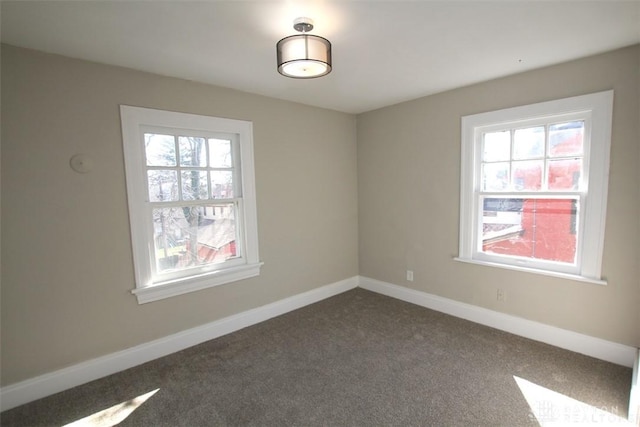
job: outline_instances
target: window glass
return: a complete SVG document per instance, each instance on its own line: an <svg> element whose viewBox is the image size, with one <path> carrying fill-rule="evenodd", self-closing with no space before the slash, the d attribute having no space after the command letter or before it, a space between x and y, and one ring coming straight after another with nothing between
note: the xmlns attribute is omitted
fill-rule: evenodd
<svg viewBox="0 0 640 427"><path fill-rule="evenodd" d="M235 214L235 208L233 204L224 205L186 206L167 208L153 209L154 236L157 271L163 272L188 269L194 267L220 263L237 256Z"/></svg>
<svg viewBox="0 0 640 427"><path fill-rule="evenodd" d="M542 181L544 166L544 161L538 160L533 160L531 161L516 161L512 163L512 177L513 189L517 191L530 190L540 190L542 186Z"/></svg>
<svg viewBox="0 0 640 427"><path fill-rule="evenodd" d="M482 221L482 251L488 253L572 264L575 263L577 243L577 228L578 202L577 198L548 199L529 198L525 199L503 198L490 198L485 200Z"/></svg>
<svg viewBox="0 0 640 427"><path fill-rule="evenodd" d="M551 157L582 155L583 151L584 121L575 121L567 123L554 124L549 127L549 151Z"/></svg>
<svg viewBox="0 0 640 427"><path fill-rule="evenodd" d="M551 190L578 190L580 186L580 182L582 167L582 162L580 158L572 158L568 159L564 159L550 160L548 163L548 188Z"/></svg>
<svg viewBox="0 0 640 427"><path fill-rule="evenodd" d="M206 147L205 138L197 137L190 137L180 136L178 139L179 144L180 162L180 166L199 166L203 167L207 166Z"/></svg>
<svg viewBox="0 0 640 427"><path fill-rule="evenodd" d="M148 184L148 193L150 202L154 202L175 201L179 199L178 184L177 172L174 170L155 170L147 170Z"/></svg>
<svg viewBox="0 0 640 427"><path fill-rule="evenodd" d="M208 180L206 171L194 170L181 170L182 194L182 200L191 200L208 199Z"/></svg>
<svg viewBox="0 0 640 427"><path fill-rule="evenodd" d="M482 220L482 253L528 258L556 262L574 264L578 237L576 233L577 198L553 199L536 196L539 191L558 190L571 191L578 190L582 161L578 154L582 152L582 137L583 121L521 128L511 127L501 131L485 133L483 140L483 159L481 166L482 192L527 192L531 194L529 198L485 198L483 203ZM549 151L544 150L548 127L550 136ZM571 158L559 157L573 154Z"/></svg>
<svg viewBox="0 0 640 427"><path fill-rule="evenodd" d="M543 157L545 153L545 127L543 126L531 127L533 128L518 129L514 131L514 136L513 159L530 159Z"/></svg>
<svg viewBox="0 0 640 427"><path fill-rule="evenodd" d="M486 163L482 165L482 186L484 191L500 191L508 188L509 184L509 174L510 164L506 161L501 163Z"/></svg>
<svg viewBox="0 0 640 427"><path fill-rule="evenodd" d="M167 135L146 133L144 136L145 144L146 162L147 166L176 166L176 156L175 137L171 135Z"/></svg>
<svg viewBox="0 0 640 427"><path fill-rule="evenodd" d="M492 132L484 134L483 155L483 161L488 162L509 160L510 156L510 131L501 131L499 132Z"/></svg>
<svg viewBox="0 0 640 427"><path fill-rule="evenodd" d="M217 168L227 168L232 167L231 141L219 139L209 138L209 145L210 167Z"/></svg>
<svg viewBox="0 0 640 427"><path fill-rule="evenodd" d="M225 199L234 198L233 174L232 171L210 171L211 181L211 198L216 199Z"/></svg>

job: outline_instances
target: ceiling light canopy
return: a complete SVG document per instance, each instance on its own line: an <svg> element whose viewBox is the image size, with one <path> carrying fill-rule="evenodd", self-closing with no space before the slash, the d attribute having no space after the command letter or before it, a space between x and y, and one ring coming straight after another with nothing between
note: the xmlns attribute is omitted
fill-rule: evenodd
<svg viewBox="0 0 640 427"><path fill-rule="evenodd" d="M277 44L277 56L278 72L287 77L302 79L314 78L324 76L332 71L331 43L325 38L306 33L313 29L313 21L308 18L297 18L294 22L293 28L302 34L298 34L283 38Z"/></svg>

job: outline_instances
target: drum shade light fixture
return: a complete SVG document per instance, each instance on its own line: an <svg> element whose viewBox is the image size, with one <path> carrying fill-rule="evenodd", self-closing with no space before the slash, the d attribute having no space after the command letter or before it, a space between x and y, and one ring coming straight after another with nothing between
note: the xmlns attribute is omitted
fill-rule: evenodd
<svg viewBox="0 0 640 427"><path fill-rule="evenodd" d="M294 22L293 28L297 31L302 33L283 38L276 44L277 52L277 56L278 72L287 77L302 79L316 78L326 75L331 72L332 66L331 45L330 41L322 37L306 34L313 29L313 21L308 18L297 18Z"/></svg>

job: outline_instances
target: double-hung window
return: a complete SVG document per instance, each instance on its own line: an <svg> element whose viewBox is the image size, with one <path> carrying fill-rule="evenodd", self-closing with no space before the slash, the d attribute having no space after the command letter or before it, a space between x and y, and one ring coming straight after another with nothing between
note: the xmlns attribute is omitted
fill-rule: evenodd
<svg viewBox="0 0 640 427"><path fill-rule="evenodd" d="M260 268L258 248L253 155L252 128L251 122L127 106L121 106L121 115L136 287L133 291L140 304L258 275Z"/></svg>
<svg viewBox="0 0 640 427"><path fill-rule="evenodd" d="M601 269L607 196L613 91L599 93L462 117L461 201L460 222L460 249L459 260L554 275L603 284Z"/></svg>

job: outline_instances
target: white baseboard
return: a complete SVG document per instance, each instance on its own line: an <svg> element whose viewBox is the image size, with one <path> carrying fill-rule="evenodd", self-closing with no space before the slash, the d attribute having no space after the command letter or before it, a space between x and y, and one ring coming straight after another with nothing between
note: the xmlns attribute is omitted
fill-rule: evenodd
<svg viewBox="0 0 640 427"><path fill-rule="evenodd" d="M633 368L631 388L630 394L628 418L632 424L640 427L640 349L638 349L635 359L635 362Z"/></svg>
<svg viewBox="0 0 640 427"><path fill-rule="evenodd" d="M498 329L621 365L631 367L637 357L637 349L627 346L498 312L362 276L356 276L263 306L227 317L214 322L62 369L5 387L0 390L0 410L3 411L147 362L281 315L358 287Z"/></svg>
<svg viewBox="0 0 640 427"><path fill-rule="evenodd" d="M358 284L361 288L471 321L521 336L620 365L630 367L634 365L637 349L633 347L601 339L518 317L449 299L366 277L360 276Z"/></svg>
<svg viewBox="0 0 640 427"><path fill-rule="evenodd" d="M106 376L176 352L201 343L233 332L355 288L358 286L358 276L350 278L272 303L234 315L197 327L156 340L43 375L5 387L0 390L0 410L4 411L32 401Z"/></svg>

